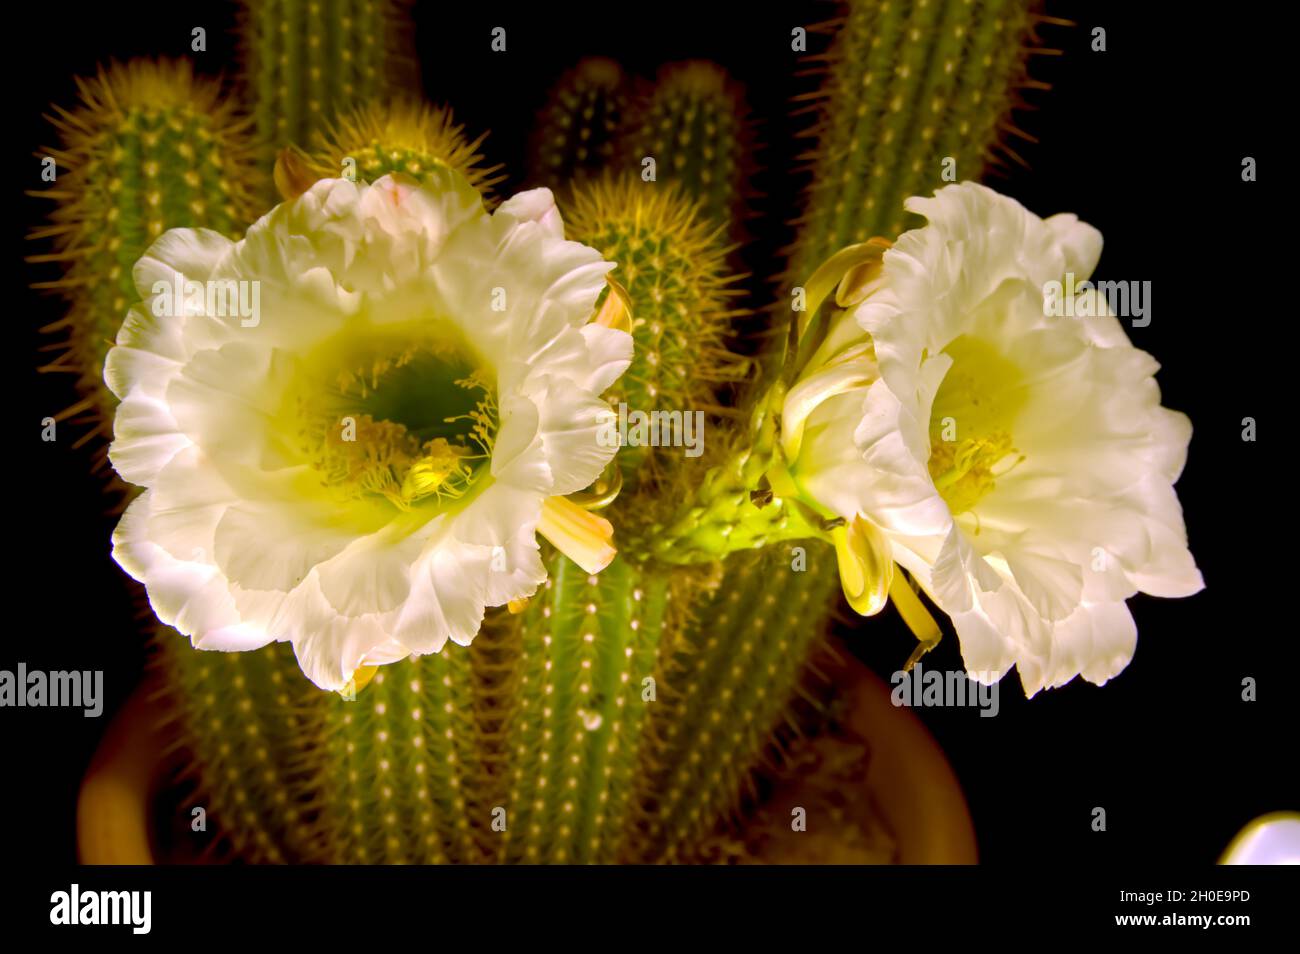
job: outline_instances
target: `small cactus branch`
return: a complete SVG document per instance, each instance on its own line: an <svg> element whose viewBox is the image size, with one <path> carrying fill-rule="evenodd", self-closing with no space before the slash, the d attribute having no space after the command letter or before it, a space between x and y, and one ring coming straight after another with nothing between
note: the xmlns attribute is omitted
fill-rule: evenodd
<svg viewBox="0 0 1300 954"><path fill-rule="evenodd" d="M735 284L745 277L731 272L726 263L728 248L720 227L707 220L699 203L688 199L680 189L628 175L578 186L565 210L568 237L592 246L619 266L611 275L626 288L631 302L635 348L633 363L609 397L612 403L649 414L658 410L682 413L713 403L713 391L721 384L744 376L748 363L727 351L721 344L733 318L744 313L731 302L740 293ZM650 448L628 446L619 453L619 463L631 483L639 466L648 460L652 469L660 465Z"/></svg>
<svg viewBox="0 0 1300 954"><path fill-rule="evenodd" d="M397 100L368 104L346 112L322 131L307 155L306 164L310 173L318 177L348 177L371 182L389 173L402 173L421 180L434 165L448 166L459 172L479 191L487 196L500 178L497 174L500 166L486 167L480 149L486 134L470 139L454 121L449 109L432 107L413 100Z"/></svg>
<svg viewBox="0 0 1300 954"><path fill-rule="evenodd" d="M134 61L105 69L92 79L78 81L80 101L71 111L55 106L51 118L62 145L41 152L54 159L58 177L50 187L32 192L56 203L48 225L33 230L31 238L52 243L53 252L33 256L32 261L59 263L63 276L36 285L58 291L69 303L66 317L44 329L64 336L65 345L43 370L73 372L83 398L70 412L88 411L95 436L109 436L116 400L103 382L103 361L130 306L140 299L133 278L134 264L165 230L175 227L205 227L234 236L256 217L255 195L264 182L254 165L250 124L213 81L195 78L187 61Z"/></svg>
<svg viewBox="0 0 1300 954"><path fill-rule="evenodd" d="M702 219L730 228L741 216L747 178L744 171L753 146L744 120L746 109L742 92L721 68L709 62L697 61L664 66L654 83L644 88L629 113L629 122L619 138L617 150L619 170L642 173L644 159L654 158L657 182L678 184L684 193L698 200Z"/></svg>
<svg viewBox="0 0 1300 954"><path fill-rule="evenodd" d="M621 68L615 61L603 58L590 58L582 61L560 79L551 91L535 132L532 147L532 166L534 178L541 184L554 189L561 189L586 178L599 176L614 156L615 137L624 120L628 104L629 84Z"/></svg>

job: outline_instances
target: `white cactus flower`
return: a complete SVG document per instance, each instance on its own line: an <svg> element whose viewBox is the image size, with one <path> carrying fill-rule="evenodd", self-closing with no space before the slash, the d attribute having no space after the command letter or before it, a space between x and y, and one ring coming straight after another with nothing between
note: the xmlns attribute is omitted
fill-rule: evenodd
<svg viewBox="0 0 1300 954"><path fill-rule="evenodd" d="M884 255L879 272L861 289L862 301L837 324L786 400L784 444L799 492L842 518L841 565L905 567L937 605L953 618L968 672L990 682L1016 666L1027 694L1080 676L1099 685L1119 673L1133 657L1137 631L1125 601L1139 592L1168 597L1190 596L1204 585L1191 554L1174 485L1183 467L1192 428L1186 416L1161 407L1154 358L1131 345L1116 316L1054 317L1044 303L1072 273L1075 284L1091 275L1101 253L1101 235L1071 214L1039 219L1014 201L975 183L961 183L906 203L929 224L904 234ZM844 582L858 584L862 612L879 609L891 580L858 580L854 570Z"/></svg>
<svg viewBox="0 0 1300 954"><path fill-rule="evenodd" d="M292 642L305 674L320 687L345 691L360 669L472 641L488 608L529 596L545 577L535 534L556 527L556 544L592 573L613 559L609 524L561 498L591 484L617 451L596 440L607 405L600 396L630 364L631 336L589 320L611 264L591 248L565 240L559 214L547 189L519 194L488 215L477 192L457 173L443 167L422 185L385 176L372 185L325 179L260 219L238 243L206 230L177 229L164 234L135 266L139 295L105 363L105 381L121 400L110 457L121 477L144 488L114 533L114 557L147 591L156 615L204 649L249 650L277 640Z"/></svg>

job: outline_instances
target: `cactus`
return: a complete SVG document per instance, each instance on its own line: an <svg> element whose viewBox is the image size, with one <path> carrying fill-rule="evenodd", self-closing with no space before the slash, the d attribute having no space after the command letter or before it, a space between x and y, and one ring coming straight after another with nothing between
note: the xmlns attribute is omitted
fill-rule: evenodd
<svg viewBox="0 0 1300 954"><path fill-rule="evenodd" d="M558 189L600 173L614 157L615 141L627 110L628 84L621 68L616 62L603 58L590 58L581 62L563 76L551 91L535 132L532 147L534 177L543 185Z"/></svg>
<svg viewBox="0 0 1300 954"><path fill-rule="evenodd" d="M713 405L713 393L719 384L742 377L747 364L722 346L732 318L745 313L730 303L740 292L734 285L744 277L728 272L722 228L707 221L701 204L686 197L680 189L624 175L577 187L565 209L568 234L620 264L613 275L628 291L636 347L634 362L609 398L641 411L696 409ZM644 447L626 447L619 453L619 462L629 482L643 461L657 469L661 458Z"/></svg>
<svg viewBox="0 0 1300 954"><path fill-rule="evenodd" d="M251 104L262 165L269 170L279 149L293 144L307 149L340 116L366 104L379 104L395 96L412 95L418 88L406 4L397 0L264 0L247 0L240 16L240 29L247 99ZM274 198L268 186L262 197L269 202Z"/></svg>
<svg viewBox="0 0 1300 954"><path fill-rule="evenodd" d="M956 4L851 0L826 57L824 80L813 98L820 102L819 120L807 134L816 140L809 155L811 177L799 234L790 259L789 277L796 285L839 248L877 235L892 238L915 223L904 214L903 200L910 195L927 194L946 180L979 178L1000 152L1018 159L1001 138L1007 134L1025 136L1010 121L1020 87L1027 85L1026 62L1038 21L1033 0L965 0Z"/></svg>
<svg viewBox="0 0 1300 954"><path fill-rule="evenodd" d="M479 149L487 134L469 140L461 126L455 124L449 109L432 107L412 100L397 100L390 103L366 105L345 113L318 137L308 155L307 168L318 177L346 176L371 181L390 173L402 173L421 180L428 169L439 163L456 169L485 197L500 179L496 174L499 167L485 167Z"/></svg>
<svg viewBox="0 0 1300 954"><path fill-rule="evenodd" d="M656 673L661 699L651 708L634 797L638 822L627 861L689 861L705 835L739 807L752 770L775 740L774 731L784 723L798 727L789 710L811 654L826 631L826 610L837 587L833 555L826 546L812 542L808 547L806 568L794 569L789 552L776 547L763 554L738 554L729 559L723 582L699 610L701 625L682 629L681 637L662 652Z"/></svg>
<svg viewBox="0 0 1300 954"><path fill-rule="evenodd" d="M477 862L485 859L481 830L471 827L481 800L490 802L491 750L486 738L494 719L493 682L494 651L517 642L516 622L502 612L491 615L471 650L408 661L377 672L358 703L321 693L304 679L290 648L277 644L249 654L196 653L177 632L163 628L156 639L158 665L169 703L192 761L183 766L182 776L195 784L188 801L209 811L237 856L260 862Z"/></svg>
<svg viewBox="0 0 1300 954"><path fill-rule="evenodd" d="M32 193L55 201L50 224L33 230L31 239L53 241L54 250L29 260L64 264L63 277L34 285L59 292L70 302L67 316L43 330L65 335L58 356L41 370L75 374L81 399L59 415L62 419L85 413L90 426L82 441L109 436L116 400L102 383L103 360L136 293L132 267L155 239L170 227L205 227L236 236L256 215L253 196L261 180L254 169L248 124L233 102L222 97L216 82L195 78L187 61L135 62L102 70L94 79L78 80L80 103L70 111L55 106L51 120L61 137L61 147L42 151L55 160L58 177L52 187Z"/></svg>
<svg viewBox="0 0 1300 954"><path fill-rule="evenodd" d="M748 178L745 167L751 148L749 132L744 122L744 98L722 69L712 63L695 61L663 67L654 83L643 90L617 145L621 167L637 171L646 157L655 158L657 181L680 184L685 192L699 200L701 218L731 228L738 223Z"/></svg>
<svg viewBox="0 0 1300 954"><path fill-rule="evenodd" d="M548 559L550 578L522 617L494 614L471 647L384 667L353 703L315 690L301 675L291 651L281 645L243 654L197 653L173 631L158 638L161 673L191 759L184 774L197 784L188 802L206 808L237 855L254 861L356 863L591 862L688 860L695 841L740 804L750 769L766 754L825 622L809 622L837 584L824 547L809 550L806 573L790 569L788 554L736 556L721 586L620 559L598 576L589 576L557 554ZM710 626L689 625L685 615L694 603Z"/></svg>
<svg viewBox="0 0 1300 954"><path fill-rule="evenodd" d="M647 688L665 631L671 627L672 584L667 573L618 560L598 576L590 576L559 556L550 562L551 576L525 617L515 696L517 707L507 727L514 752L508 773L511 831L500 840L499 861L594 862L616 860L625 836L636 763L648 714L656 705Z"/></svg>
<svg viewBox="0 0 1300 954"><path fill-rule="evenodd" d="M230 854L256 862L271 863L315 859L318 834L308 790L323 743L324 710L330 701L303 678L291 648L277 644L251 654L197 653L186 639L168 627L160 627L154 639L155 669L187 758L181 768L180 780L193 785L187 804L203 808L220 830Z"/></svg>
<svg viewBox="0 0 1300 954"><path fill-rule="evenodd" d="M716 825L741 818L754 793L752 773L775 755L821 698L804 687L838 587L832 550L813 539L796 561L788 539L805 536L805 515L777 506L738 532L734 515L756 489L772 439L772 420L762 405L727 414L725 388L751 374L753 365L728 350L742 279L726 263L741 212L747 144L741 96L716 66L669 66L643 95L628 100L622 73L607 61L587 61L562 80L538 131L535 177L559 189L568 235L619 263L612 276L626 293L637 348L633 365L608 397L643 411L703 409L741 422L711 431L704 461L629 446L618 457L623 489L608 511L619 532L620 557L594 577L547 551L548 580L527 605L493 610L473 643L381 668L352 701L315 690L283 644L240 655L196 652L177 633L164 629L156 643L159 669L188 759L184 771L234 856L269 862L647 862L695 860ZM789 268L800 279L841 244L902 227L901 198L937 182L944 155L955 155L963 177L988 158L1020 77L1032 19L1024 2L996 0L941 4L853 1L830 54L809 207ZM393 97L395 74L379 54L403 28L397 4L297 4L250 4L245 26L254 116L264 149L297 143L311 175L340 175L355 158L358 179L450 164L484 190L496 180L449 114ZM69 291L85 314L133 258L97 259L99 247L69 258ZM215 97L189 118L209 125L180 144L221 139L223 161L245 171L250 139ZM247 222L246 195L257 183L241 173L199 182L229 193L228 235ZM71 248L71 235L113 234L112 206L104 204L99 234L84 225L46 231ZM81 326L119 321L132 290L117 284L124 308L111 299ZM121 98L99 97L95 117L76 120L78 131L112 113ZM190 184L186 165L171 157L159 172ZM95 358L77 351L67 359L90 379ZM657 158L657 181L639 178L641 155Z"/></svg>
<svg viewBox="0 0 1300 954"><path fill-rule="evenodd" d="M334 863L479 863L493 850L489 823L493 806L501 804L498 767L489 731L501 702L490 690L500 646L512 657L518 644L515 621L498 612L490 617L472 647L402 663L379 671L354 704L337 697L327 701L323 724L326 740L307 793L321 802L319 828L322 859Z"/></svg>

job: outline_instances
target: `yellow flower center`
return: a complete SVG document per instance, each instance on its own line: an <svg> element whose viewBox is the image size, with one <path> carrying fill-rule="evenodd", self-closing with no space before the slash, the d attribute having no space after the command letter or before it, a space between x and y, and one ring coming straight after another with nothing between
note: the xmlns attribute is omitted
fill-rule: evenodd
<svg viewBox="0 0 1300 954"><path fill-rule="evenodd" d="M432 329L406 327L361 335L344 333L323 345L304 360L305 378L297 389L298 447L322 478L322 483L345 499L382 498L401 510L459 499L471 489L489 461L499 421L493 373L484 361L443 325Z"/></svg>
<svg viewBox="0 0 1300 954"><path fill-rule="evenodd" d="M953 363L937 391L931 414L929 471L934 483L954 515L973 511L978 502L993 490L997 479L1022 459L1012 439L1015 421L1026 397L1023 376L1015 364L983 340L959 336L944 349Z"/></svg>

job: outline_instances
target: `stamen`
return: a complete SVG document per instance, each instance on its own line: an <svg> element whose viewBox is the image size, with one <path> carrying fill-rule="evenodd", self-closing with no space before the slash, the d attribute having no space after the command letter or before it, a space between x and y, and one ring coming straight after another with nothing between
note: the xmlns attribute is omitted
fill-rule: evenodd
<svg viewBox="0 0 1300 954"><path fill-rule="evenodd" d="M431 498L441 501L462 498L477 478L481 463L491 458L499 417L492 376L486 368L474 367L468 375L450 381L443 370L466 365L465 356L449 342L423 340L384 354L359 348L365 356L358 365L335 370L328 393L310 394L298 402L303 425L299 433L306 457L322 476L322 483L350 500L369 495L381 497L403 511ZM470 411L442 418L408 420L410 407L464 406L464 400L446 401L447 389L477 392ZM383 414L402 417L405 422L378 418L365 408L389 408ZM464 424L449 435L444 425ZM421 363L400 374L393 374L417 361Z"/></svg>
<svg viewBox="0 0 1300 954"><path fill-rule="evenodd" d="M999 347L979 338L962 335L954 339L942 350L953 360L935 396L931 411L929 473L953 515L973 512L975 506L1023 459L1010 437L1027 396L1020 369Z"/></svg>
<svg viewBox="0 0 1300 954"><path fill-rule="evenodd" d="M928 466L932 479L954 515L972 510L979 500L993 490L997 478L1005 475L1022 457L1014 461L1011 466L995 472L997 466L1016 453L1009 434L998 431L987 437L969 438L960 442L946 441L932 434L931 451Z"/></svg>

